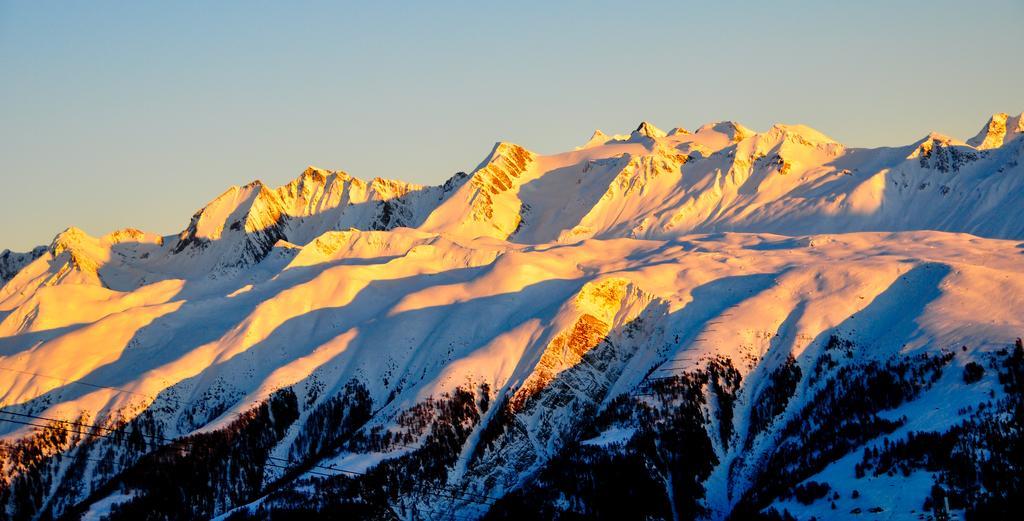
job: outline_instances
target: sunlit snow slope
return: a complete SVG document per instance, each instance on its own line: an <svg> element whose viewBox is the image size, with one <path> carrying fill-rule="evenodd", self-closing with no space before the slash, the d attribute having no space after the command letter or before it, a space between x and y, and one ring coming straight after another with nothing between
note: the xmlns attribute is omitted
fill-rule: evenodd
<svg viewBox="0 0 1024 521"><path fill-rule="evenodd" d="M72 227L33 252L0 254L0 407L0 518L207 518L222 515L263 518L271 511L370 519L556 518L677 519L773 516L914 519L950 498L955 516L1001 511L997 487L1020 486L1020 468L955 455L986 454L993 462L1020 432L1017 339L1024 329L1024 120L998 113L967 143L934 133L908 146L852 149L802 125L776 125L762 133L728 121L665 132L645 122L629 135L607 136L599 131L576 151L542 156L517 145L499 142L476 169L432 188L311 168L276 190L258 181L229 189L197 212L181 234L163 237L131 228L96 238ZM974 443L943 449L950 462L919 453L919 433L933 433L933 447L983 431ZM978 486L959 471L977 463Z"/></svg>

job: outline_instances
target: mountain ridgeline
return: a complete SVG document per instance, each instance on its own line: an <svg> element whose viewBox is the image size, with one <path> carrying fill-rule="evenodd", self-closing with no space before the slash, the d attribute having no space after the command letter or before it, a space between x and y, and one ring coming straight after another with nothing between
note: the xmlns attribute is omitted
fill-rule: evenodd
<svg viewBox="0 0 1024 521"><path fill-rule="evenodd" d="M545 156L510 143L498 143L478 167L433 187L312 168L278 189L258 181L230 188L195 213L182 233L166 236L128 228L97 237L73 227L28 253L0 253L0 519L372 519L377 520L484 519L1000 519L1024 510L1024 344L1024 117L996 114L967 142L934 133L908 146L851 149L804 125L777 125L759 133L731 121L666 132L645 121L630 134L609 136L599 131L574 151Z"/></svg>

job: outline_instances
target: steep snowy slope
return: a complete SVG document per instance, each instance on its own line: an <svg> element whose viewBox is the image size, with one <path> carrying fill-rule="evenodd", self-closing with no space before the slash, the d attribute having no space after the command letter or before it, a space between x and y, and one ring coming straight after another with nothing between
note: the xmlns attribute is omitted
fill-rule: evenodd
<svg viewBox="0 0 1024 521"><path fill-rule="evenodd" d="M1021 193L1021 141L1011 141L999 149L980 150L934 134L914 145L892 149L849 149L806 127L777 125L763 134L733 133L742 140L731 144L718 138L720 125L688 134L649 139L646 151L632 151L620 156L618 143L586 148L588 162L579 161L577 152L562 156L576 167L560 174L593 175L594 183L579 183L577 190L563 179L553 178L551 186L568 192L570 204L581 201L577 216L559 224L575 223L559 232L561 241L594 236L663 237L685 232L722 231L768 231L780 233L832 233L845 231L935 229L968 232L997 237L1020 237L1023 232L1017 200ZM552 227L539 218L532 224L527 214L524 229ZM607 187L602 195L594 196L594 184ZM554 201L543 207L558 207Z"/></svg>
<svg viewBox="0 0 1024 521"><path fill-rule="evenodd" d="M520 487L569 444L584 441L583 419L662 378L702 367L708 361L727 359L737 373L728 437L720 438L722 415L707 414L707 431L716 433L704 458L722 461L707 477L706 509L720 516L730 510L754 477L734 469L757 469L758 453L740 447L751 431L746 418L767 375L790 355L806 375L817 365L833 334L853 342L858 363L968 346L933 392L958 394L957 408L985 401L998 387L991 378L970 387L958 380L965 363L983 361L1022 330L1024 284L1018 244L931 232L791 238L766 235L685 236L673 241L606 240L539 248L489 242L460 245L435 235L411 231L330 233L307 246L276 276L244 292L187 301L174 300L175 287L148 286L127 295L106 295L107 313L84 324L52 324L68 330L12 335L3 343L7 410L42 418L96 418L118 409L129 419L147 406L146 423L126 427L170 439L191 432L230 428L238 415L285 388L296 396L295 420L263 449L267 457L348 469L385 458L413 457L417 450L435 450L430 432L442 421L436 399L469 390L481 409L456 444L439 482L494 498ZM417 517L417 509L446 508L482 515L482 504L408 492L391 503L402 516ZM368 414L355 438L322 426L347 415L335 397L351 395L358 388ZM70 453L131 465L142 453L106 440L85 438L86 446ZM82 459L86 482L98 485L117 473L89 459ZM39 295L42 313L74 293L76 284L50 287L60 294ZM88 497L91 486L52 500L65 507ZM44 372L71 380L112 386L122 390L90 387L32 374ZM284 476L284 468L266 466L262 483ZM957 422L955 408L923 425ZM145 488L128 480L125 491L145 498ZM909 505L884 504L891 509L917 507L927 489Z"/></svg>
<svg viewBox="0 0 1024 521"><path fill-rule="evenodd" d="M499 143L471 175L458 173L441 186L425 187L378 178L368 182L344 174L310 167L292 182L273 190L258 181L227 190L197 212L178 237L110 240L98 247L112 250L71 257L89 262L100 283L121 291L163 279L228 278L257 265L281 240L299 247L330 230L383 230L410 227L461 238L493 237L521 243L572 242L591 237L671 238L683 233L734 231L798 234L931 229L1000 238L1024 238L1024 209L1017 203L1024 193L1022 118L995 114L970 144L934 133L913 144L897 148L851 149L804 125L777 125L760 134L732 121L707 124L692 132L679 128L667 133L644 121L632 134L609 137L598 130L587 144L572 152L543 156L509 143ZM36 255L7 253L3 258L3 281L9 281ZM75 262L34 269L47 272L52 284L60 281L63 271L79 269ZM62 242L87 248L96 241L78 229Z"/></svg>
<svg viewBox="0 0 1024 521"><path fill-rule="evenodd" d="M0 518L265 518L269 513L375 519L677 519L775 516L913 519L949 499L957 515L991 516L1019 504L1022 389L1024 374L1024 236L1020 119L997 115L969 144L935 134L905 148L850 149L805 126L779 124L760 134L730 121L665 132L646 122L629 135L595 135L576 151L546 156L500 142L475 171L430 188L309 168L291 183L274 190L257 181L225 192L196 213L183 233L165 238L129 228L96 238L72 227L30 254L0 256L9 279L0 289Z"/></svg>

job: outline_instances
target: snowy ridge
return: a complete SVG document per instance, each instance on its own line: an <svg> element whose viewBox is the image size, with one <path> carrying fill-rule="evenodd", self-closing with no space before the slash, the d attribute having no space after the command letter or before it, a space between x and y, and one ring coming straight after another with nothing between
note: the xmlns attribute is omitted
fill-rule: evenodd
<svg viewBox="0 0 1024 521"><path fill-rule="evenodd" d="M131 276L109 276L115 288L124 289L163 278L221 277L258 264L281 241L300 246L333 229L388 230L403 226L470 239L485 236L528 244L596 237L669 238L684 233L735 231L795 234L932 229L1000 238L1024 238L1024 217L1015 202L1024 186L1020 167L1022 117L996 113L977 136L966 143L934 132L905 148L850 149L803 125L775 125L761 134L732 121L707 124L692 133L678 127L668 134L645 120L632 134L609 137L598 130L584 148L544 157L515 144L499 143L473 173L453 176L443 186L427 187L379 178L366 182L342 172L309 167L292 182L273 190L258 181L228 189L195 214L185 230L168 241L135 230L139 237L105 241L111 246L133 242L142 247L137 257L127 252L109 261L108 272L123 268L136 272ZM74 260L102 269L109 254L73 255ZM15 277L14 254L8 254L4 280Z"/></svg>
<svg viewBox="0 0 1024 521"><path fill-rule="evenodd" d="M780 124L758 133L731 121L665 132L645 121L631 134L608 136L598 130L583 147L547 156L500 142L476 169L434 187L309 168L278 189L256 181L229 189L195 213L182 233L164 237L130 228L95 237L71 227L31 253L0 255L0 519L78 516L265 519L266 512L361 519L560 518L716 519L782 516L861 519L861 513L915 520L937 485L958 513L996 515L1010 503L978 483L999 481L1011 491L1019 469L1005 451L1019 436L1024 352L1013 346L1024 332L1024 173L1020 118L997 114L967 143L935 133L905 147L851 149L806 126Z"/></svg>

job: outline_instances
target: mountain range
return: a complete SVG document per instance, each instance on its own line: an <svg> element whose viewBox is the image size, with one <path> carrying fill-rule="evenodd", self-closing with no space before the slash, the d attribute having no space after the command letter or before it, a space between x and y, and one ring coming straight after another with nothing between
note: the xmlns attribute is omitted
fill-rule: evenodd
<svg viewBox="0 0 1024 521"><path fill-rule="evenodd" d="M1024 345L1024 117L997 113L967 142L935 133L902 147L850 148L807 126L778 124L761 133L729 121L664 131L645 121L627 135L598 132L573 151L544 156L512 143L498 142L477 168L431 187L310 167L277 189L258 181L230 188L196 212L180 234L164 236L130 228L95 237L73 226L31 252L0 255L0 519L286 519L290 516L363 519L921 519L949 514L970 519L999 519L1024 507Z"/></svg>

